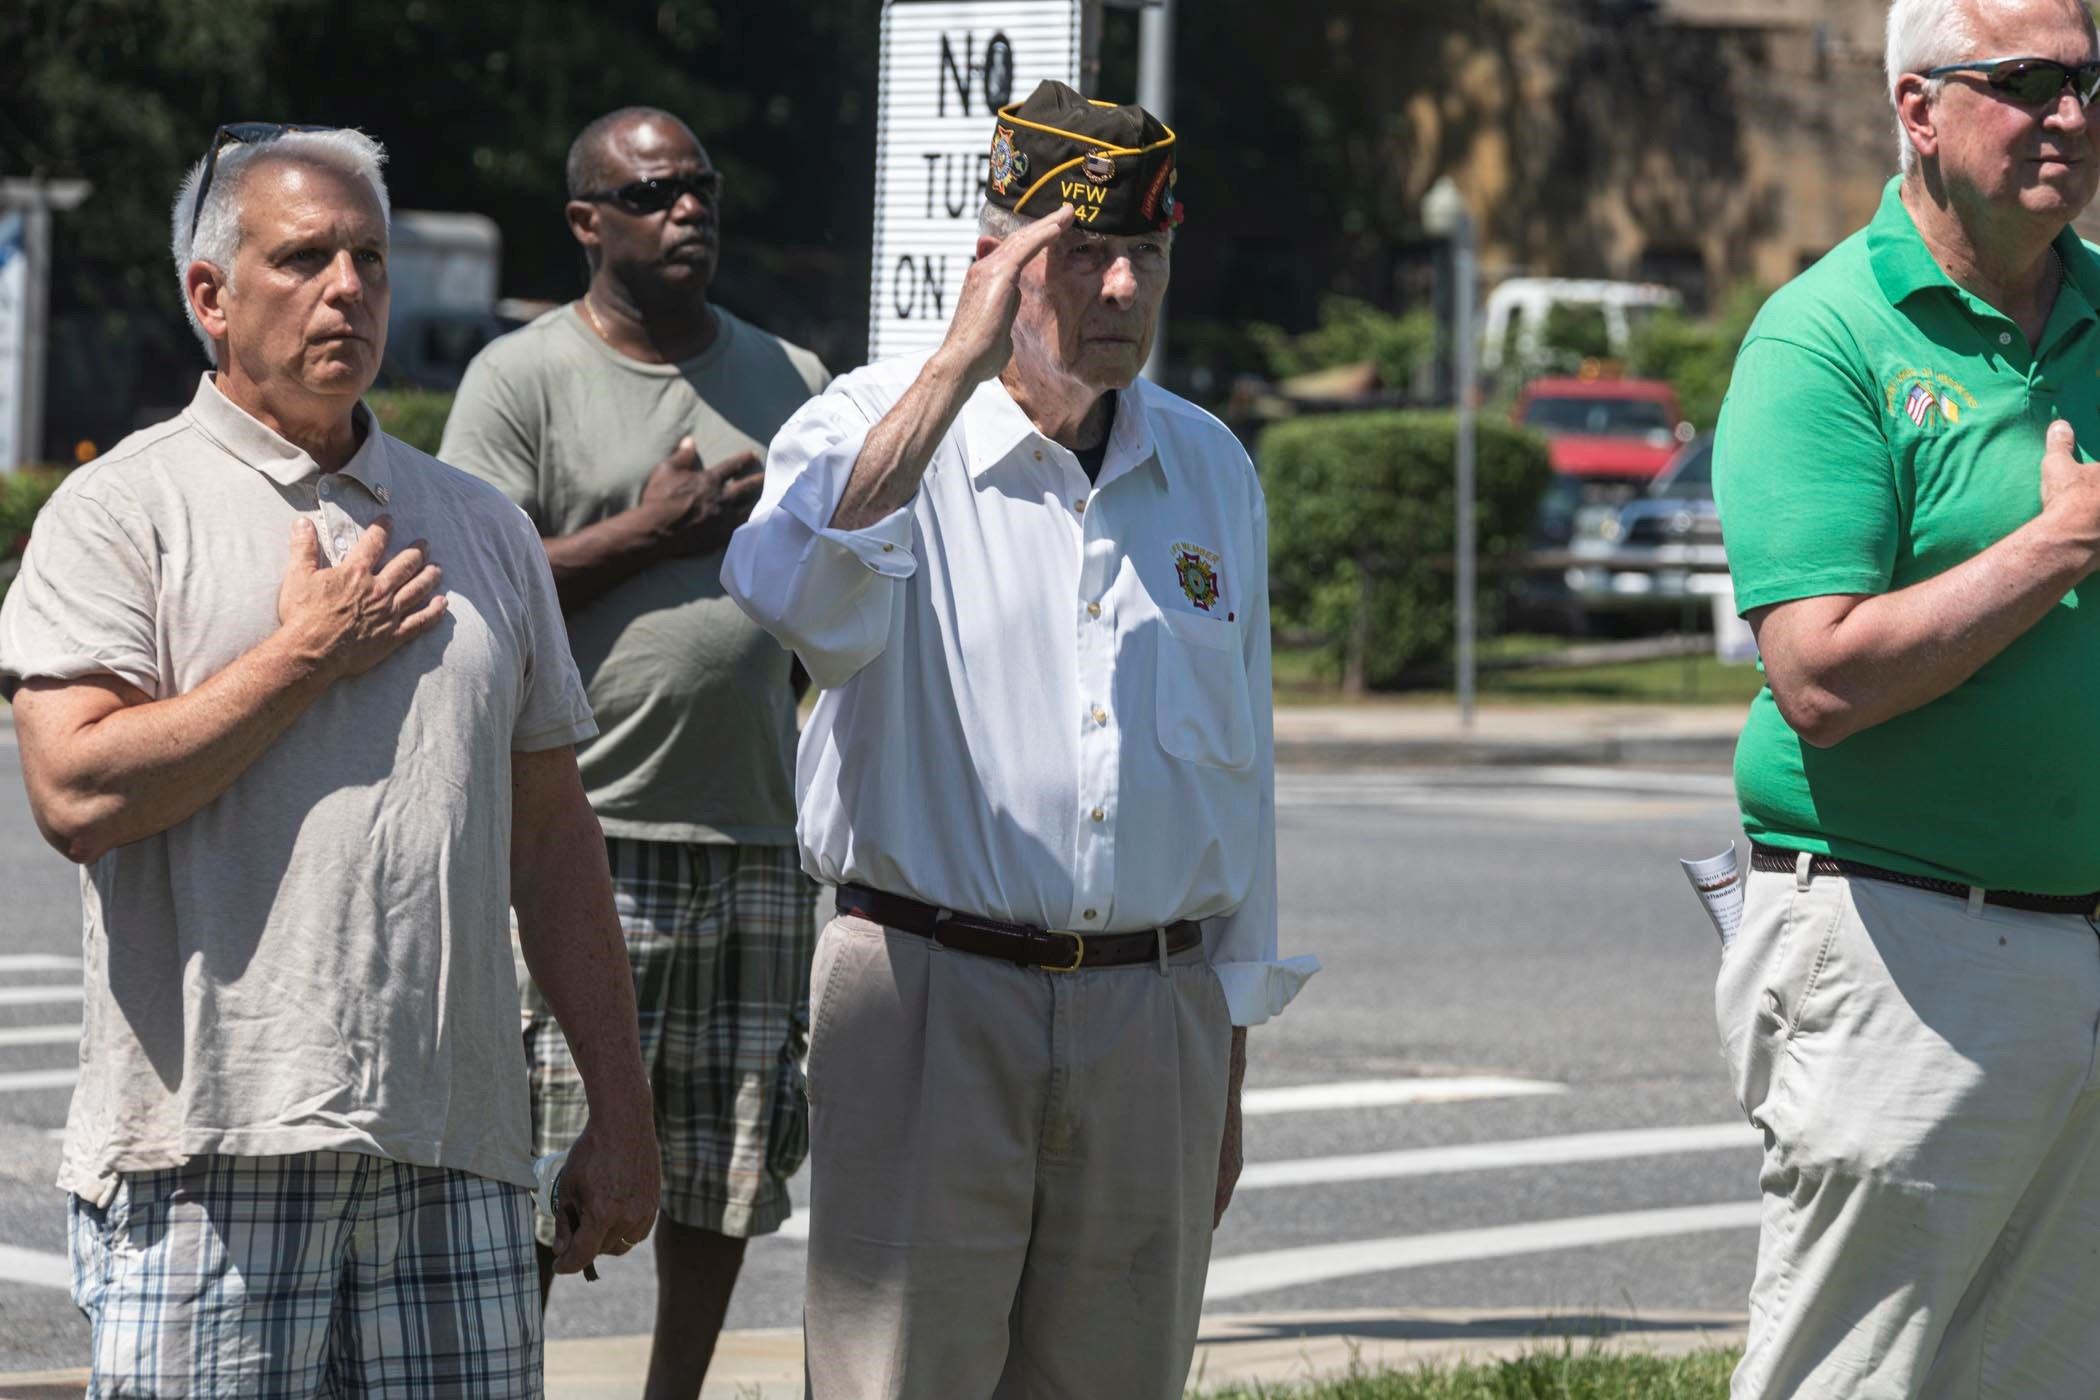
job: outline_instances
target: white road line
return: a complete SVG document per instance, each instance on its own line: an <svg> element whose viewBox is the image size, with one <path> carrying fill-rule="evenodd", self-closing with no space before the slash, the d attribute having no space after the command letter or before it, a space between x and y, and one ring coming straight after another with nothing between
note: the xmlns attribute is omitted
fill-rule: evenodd
<svg viewBox="0 0 2100 1400"><path fill-rule="evenodd" d="M1292 1112L1468 1101L1481 1099L1553 1095L1568 1092L1565 1085L1554 1082L1494 1076L1471 1076L1448 1078L1403 1078L1300 1085L1244 1091L1242 1110L1247 1117Z"/></svg>
<svg viewBox="0 0 2100 1400"><path fill-rule="evenodd" d="M77 972L82 968L82 962L79 957L53 954L0 954L0 973L8 973L28 971L48 971Z"/></svg>
<svg viewBox="0 0 2100 1400"><path fill-rule="evenodd" d="M52 1002L79 1001L83 1000L83 990L79 985L65 986L28 986L0 987L0 1006L18 1006Z"/></svg>
<svg viewBox="0 0 2100 1400"><path fill-rule="evenodd" d="M1447 1147L1248 1164L1239 1180L1238 1190L1426 1176L1459 1172L1554 1165L1706 1151L1746 1149L1761 1145L1761 1135L1745 1123L1727 1122L1696 1126L1618 1131L1466 1144ZM809 1232L807 1210L790 1217L778 1233L783 1239L806 1240Z"/></svg>
<svg viewBox="0 0 2100 1400"><path fill-rule="evenodd" d="M1707 1125L1615 1131L1249 1164L1238 1181L1238 1190L1414 1177L1445 1173L1580 1163L1682 1153L1744 1149L1762 1145L1761 1133L1741 1121Z"/></svg>
<svg viewBox="0 0 2100 1400"><path fill-rule="evenodd" d="M71 1280L69 1262L65 1255L31 1250L0 1243L0 1280L59 1289L69 1289Z"/></svg>
<svg viewBox="0 0 2100 1400"><path fill-rule="evenodd" d="M1762 1204L1754 1201L1595 1215L1511 1225L1265 1251L1212 1260L1205 1292L1206 1304L1344 1277L1713 1231L1755 1228L1760 1223Z"/></svg>
<svg viewBox="0 0 2100 1400"><path fill-rule="evenodd" d="M0 1073L0 1094L16 1092L30 1092L73 1086L78 1080L78 1069L61 1069Z"/></svg>
<svg viewBox="0 0 2100 1400"><path fill-rule="evenodd" d="M0 1047L43 1045L73 1045L79 1042L82 1027L78 1024L0 1028Z"/></svg>

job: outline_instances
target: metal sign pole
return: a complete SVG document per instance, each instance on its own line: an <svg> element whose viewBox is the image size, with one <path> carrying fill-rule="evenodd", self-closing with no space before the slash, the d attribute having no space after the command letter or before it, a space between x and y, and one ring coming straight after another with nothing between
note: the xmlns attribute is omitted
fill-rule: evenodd
<svg viewBox="0 0 2100 1400"><path fill-rule="evenodd" d="M1460 728L1470 730L1474 724L1476 668L1475 647L1476 550L1475 525L1476 374L1477 356L1475 345L1476 260L1471 217L1462 213L1454 233L1454 336L1457 361L1456 496L1457 683Z"/></svg>
<svg viewBox="0 0 2100 1400"><path fill-rule="evenodd" d="M1139 105L1172 127L1174 0L1162 0L1139 11L1139 69L1136 99ZM1142 373L1147 379L1158 382L1164 370L1168 335L1166 303L1163 299L1156 326L1155 337Z"/></svg>

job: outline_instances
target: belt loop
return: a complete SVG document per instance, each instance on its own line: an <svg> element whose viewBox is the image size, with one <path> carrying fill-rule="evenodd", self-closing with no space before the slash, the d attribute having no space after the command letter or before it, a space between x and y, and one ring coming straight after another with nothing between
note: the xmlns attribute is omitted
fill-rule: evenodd
<svg viewBox="0 0 2100 1400"><path fill-rule="evenodd" d="M1163 977L1169 976L1166 926L1162 925L1155 929L1158 967L1158 974Z"/></svg>
<svg viewBox="0 0 2100 1400"><path fill-rule="evenodd" d="M1811 877L1812 853L1804 850L1797 853L1795 870L1797 891L1805 892L1809 888Z"/></svg>
<svg viewBox="0 0 2100 1400"><path fill-rule="evenodd" d="M1968 887L1967 912L1973 917L1981 914L1984 910L1986 898L1986 891L1982 886L1972 885Z"/></svg>

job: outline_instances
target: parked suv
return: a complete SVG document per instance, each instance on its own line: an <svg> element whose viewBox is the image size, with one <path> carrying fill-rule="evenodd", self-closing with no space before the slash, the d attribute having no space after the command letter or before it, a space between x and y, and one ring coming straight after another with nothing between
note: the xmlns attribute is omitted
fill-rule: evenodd
<svg viewBox="0 0 2100 1400"><path fill-rule="evenodd" d="M1703 434L1684 447L1644 494L1577 532L1569 545L1578 562L1567 571L1570 592L1588 608L1621 610L1649 605L1681 605L1688 599L1726 590L1729 583L1719 517L1712 494L1712 434Z"/></svg>

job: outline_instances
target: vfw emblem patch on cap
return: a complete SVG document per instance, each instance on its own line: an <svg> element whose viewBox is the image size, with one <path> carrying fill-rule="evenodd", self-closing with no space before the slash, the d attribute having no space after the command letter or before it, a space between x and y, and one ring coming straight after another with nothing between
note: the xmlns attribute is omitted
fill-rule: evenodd
<svg viewBox="0 0 2100 1400"><path fill-rule="evenodd" d="M1015 130L997 125L990 153L990 186L997 194L1006 195L1015 180L1025 177L1028 165L1027 155L1014 147Z"/></svg>
<svg viewBox="0 0 2100 1400"><path fill-rule="evenodd" d="M1889 412L1899 412L1920 429L1931 432L1960 425L1965 410L1976 408L1976 399L1952 376L1925 370L1903 370L1884 387Z"/></svg>
<svg viewBox="0 0 2100 1400"><path fill-rule="evenodd" d="M1212 611L1221 596L1220 578L1218 567L1221 557L1217 552L1186 542L1177 542L1172 546L1177 580L1184 594L1195 607L1206 612Z"/></svg>

